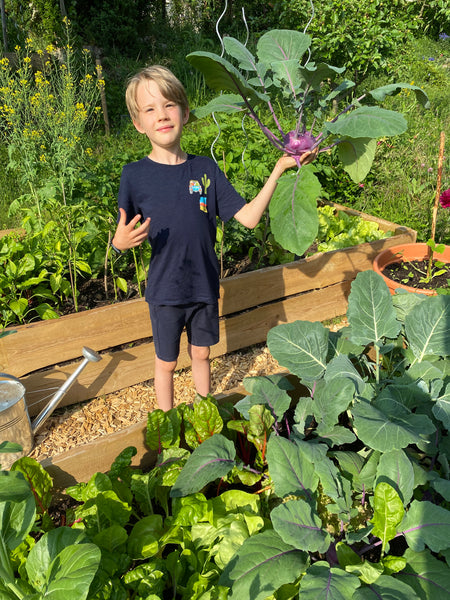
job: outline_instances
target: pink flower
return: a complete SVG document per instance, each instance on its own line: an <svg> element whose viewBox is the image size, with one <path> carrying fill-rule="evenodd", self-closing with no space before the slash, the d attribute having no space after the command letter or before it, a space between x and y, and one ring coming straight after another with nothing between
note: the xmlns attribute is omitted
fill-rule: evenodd
<svg viewBox="0 0 450 600"><path fill-rule="evenodd" d="M450 188L446 190L440 195L440 196L439 200L442 207L445 208L450 208Z"/></svg>

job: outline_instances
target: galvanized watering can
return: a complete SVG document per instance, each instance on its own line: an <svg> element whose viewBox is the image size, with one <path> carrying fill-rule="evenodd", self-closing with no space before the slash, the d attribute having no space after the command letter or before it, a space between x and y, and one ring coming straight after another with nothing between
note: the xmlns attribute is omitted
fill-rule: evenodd
<svg viewBox="0 0 450 600"><path fill-rule="evenodd" d="M22 451L17 453L0 453L0 462L2 469L9 468L15 460L27 454L32 450L34 443L34 434L43 424L56 408L63 396L81 372L89 362L97 362L102 359L98 353L84 346L82 351L84 359L74 372L57 391L35 419L31 422L25 402L25 388L17 377L0 372L0 442L5 441L17 443L22 446Z"/></svg>

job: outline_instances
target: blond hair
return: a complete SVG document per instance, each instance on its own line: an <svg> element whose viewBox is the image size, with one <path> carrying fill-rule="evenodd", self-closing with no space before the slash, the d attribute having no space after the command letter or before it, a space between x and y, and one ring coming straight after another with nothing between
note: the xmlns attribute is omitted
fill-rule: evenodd
<svg viewBox="0 0 450 600"><path fill-rule="evenodd" d="M125 95L127 107L130 115L133 121L137 120L139 112L139 107L136 99L138 86L141 82L148 81L154 81L158 86L161 92L164 97L180 106L183 113L189 108L186 92L183 85L173 73L168 68L158 65L153 65L143 69L129 79Z"/></svg>

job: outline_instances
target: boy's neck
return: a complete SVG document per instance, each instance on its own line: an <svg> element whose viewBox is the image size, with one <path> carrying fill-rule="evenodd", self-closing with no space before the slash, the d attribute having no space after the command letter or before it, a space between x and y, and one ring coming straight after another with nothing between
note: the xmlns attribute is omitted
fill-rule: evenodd
<svg viewBox="0 0 450 600"><path fill-rule="evenodd" d="M175 165L184 163L187 159L187 153L183 151L179 148L175 150L170 150L159 148L153 148L148 157L153 161L162 164L171 165Z"/></svg>

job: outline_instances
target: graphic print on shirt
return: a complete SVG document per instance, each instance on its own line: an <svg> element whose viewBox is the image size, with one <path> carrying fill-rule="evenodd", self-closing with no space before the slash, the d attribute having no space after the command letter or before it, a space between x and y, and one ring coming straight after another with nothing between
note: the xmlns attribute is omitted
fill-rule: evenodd
<svg viewBox="0 0 450 600"><path fill-rule="evenodd" d="M199 184L198 180L190 180L189 185L189 193L192 194L196 192L200 193L199 206L200 210L206 213L208 212L207 203L207 190L211 183L209 179L206 174L204 174L201 181L202 181L203 187Z"/></svg>

